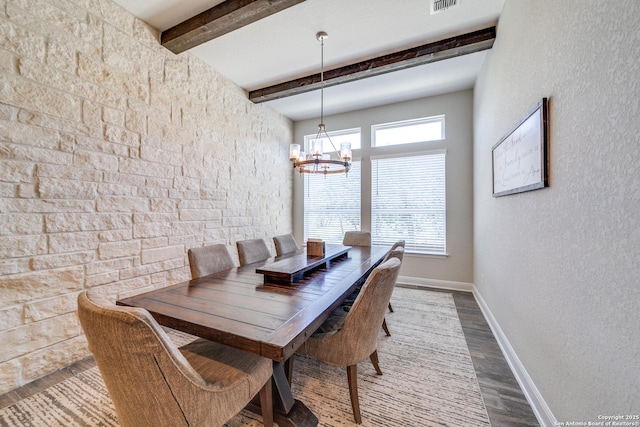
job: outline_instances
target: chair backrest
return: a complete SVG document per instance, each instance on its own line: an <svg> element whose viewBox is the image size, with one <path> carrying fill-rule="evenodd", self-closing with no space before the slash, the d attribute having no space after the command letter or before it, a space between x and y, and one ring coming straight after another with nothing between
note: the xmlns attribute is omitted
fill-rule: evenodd
<svg viewBox="0 0 640 427"><path fill-rule="evenodd" d="M251 239L236 242L240 265L242 266L248 264L265 260L272 256L263 239Z"/></svg>
<svg viewBox="0 0 640 427"><path fill-rule="evenodd" d="M367 279L346 316L342 327L335 332L330 332L333 336L321 339L322 347L315 349L313 353L322 352L320 359L337 366L347 366L354 365L367 358L376 350L378 337L397 278L401 263L396 257L384 262L373 270Z"/></svg>
<svg viewBox="0 0 640 427"><path fill-rule="evenodd" d="M397 240L399 241L395 242L391 249L392 250L393 250L400 246L404 248L405 246L405 240Z"/></svg>
<svg viewBox="0 0 640 427"><path fill-rule="evenodd" d="M288 253L297 251L300 247L292 234L287 234L285 235L281 235L273 237L273 239L276 251L276 255L280 255Z"/></svg>
<svg viewBox="0 0 640 427"><path fill-rule="evenodd" d="M116 409L119 424L123 426L161 425L182 426L192 425L188 412L190 402L199 387L206 386L206 382L192 367L149 313L145 309L126 307L119 307L94 294L89 296L86 291L78 295L78 315L89 345ZM211 411L214 420L216 416L215 411Z"/></svg>
<svg viewBox="0 0 640 427"><path fill-rule="evenodd" d="M386 261L391 258L398 258L402 263L404 252L404 247L400 246L399 246L394 249L393 247L386 256L384 260L385 261Z"/></svg>
<svg viewBox="0 0 640 427"><path fill-rule="evenodd" d="M190 268L193 280L195 279L229 269L234 268L235 264L226 246L222 244L212 245L188 249L188 255Z"/></svg>
<svg viewBox="0 0 640 427"><path fill-rule="evenodd" d="M348 246L362 246L371 247L371 236L370 232L360 231L346 231L343 240L343 245Z"/></svg>

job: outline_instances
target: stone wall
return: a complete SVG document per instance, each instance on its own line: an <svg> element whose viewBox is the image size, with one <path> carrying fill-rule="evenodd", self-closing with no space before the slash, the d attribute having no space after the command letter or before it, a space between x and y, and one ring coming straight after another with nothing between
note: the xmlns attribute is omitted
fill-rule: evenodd
<svg viewBox="0 0 640 427"><path fill-rule="evenodd" d="M97 289L113 299L190 279L186 249L206 244L225 243L235 255L235 240L266 237L291 231L291 177L287 147L292 137L292 122L265 106L253 105L240 88L190 54L175 55L158 45L159 33L107 0L0 0L0 343L0 393L4 393L89 355L75 311L77 294L84 289Z"/></svg>

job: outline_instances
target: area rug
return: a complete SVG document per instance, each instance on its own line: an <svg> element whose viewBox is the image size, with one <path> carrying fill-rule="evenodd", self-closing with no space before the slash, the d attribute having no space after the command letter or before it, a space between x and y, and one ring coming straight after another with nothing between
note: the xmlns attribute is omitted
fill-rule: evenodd
<svg viewBox="0 0 640 427"><path fill-rule="evenodd" d="M490 425L453 299L450 294L416 289L396 288L392 297L393 313L387 313L386 320L392 335L388 338L381 330L378 351L383 376L378 376L368 359L358 365L358 384L363 426L462 426L469 427ZM93 367L17 403L0 410L0 426L50 427L59 426L71 427L118 426L115 410L97 368ZM296 356L293 385L294 397L305 403L319 419L319 426L354 426L347 384L346 369L329 366L309 358ZM226 427L261 426L260 417L244 411L227 423ZM180 334L170 334L179 346L190 338Z"/></svg>

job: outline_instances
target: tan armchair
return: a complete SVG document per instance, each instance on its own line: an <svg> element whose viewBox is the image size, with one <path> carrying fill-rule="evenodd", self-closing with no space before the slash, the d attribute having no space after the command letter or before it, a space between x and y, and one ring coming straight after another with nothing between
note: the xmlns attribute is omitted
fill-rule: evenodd
<svg viewBox="0 0 640 427"><path fill-rule="evenodd" d="M362 246L371 247L371 236L370 232L360 231L346 231L343 240L343 245L348 246Z"/></svg>
<svg viewBox="0 0 640 427"><path fill-rule="evenodd" d="M371 237L370 232L353 231L349 232L346 232L343 239L343 244L347 246L371 246ZM385 261L392 257L397 257L402 263L403 257L405 240L399 240L394 244L384 260ZM387 336L391 336L385 317L382 323L382 328ZM350 296L345 303L345 310L349 310L351 305L355 298L355 296ZM388 306L389 312L394 312L391 303L389 302ZM357 289L353 295L355 295L361 290Z"/></svg>
<svg viewBox="0 0 640 427"><path fill-rule="evenodd" d="M392 251L396 249L398 247L405 247L405 240L397 240L399 241L395 242L391 249Z"/></svg>
<svg viewBox="0 0 640 427"><path fill-rule="evenodd" d="M221 244L206 246L188 249L188 255L190 268L193 280L195 279L222 271L234 268L235 264L226 246Z"/></svg>
<svg viewBox="0 0 640 427"><path fill-rule="evenodd" d="M384 261L385 261L391 258L398 258L402 263L404 252L404 240L396 242L392 247L392 248L385 258ZM386 322L386 316L382 325L384 331L387 336L391 336L388 326ZM389 301L388 308L390 312L394 311L390 302Z"/></svg>
<svg viewBox="0 0 640 427"><path fill-rule="evenodd" d="M150 314L145 309L117 306L96 295L88 295L86 291L78 295L78 315L93 355L115 406L119 425L140 427L221 426L240 411L259 393L265 427L273 425L273 417L271 394L272 362L265 358L208 341L200 339L178 349Z"/></svg>
<svg viewBox="0 0 640 427"><path fill-rule="evenodd" d="M386 261L391 258L397 258L401 261L403 260L404 252L404 247L400 246L393 248L388 252L383 261L383 262Z"/></svg>
<svg viewBox="0 0 640 427"><path fill-rule="evenodd" d="M357 364L369 357L378 375L382 375L378 362L377 343L380 326L384 318L387 305L391 297L401 263L397 258L392 258L375 268L366 281L351 308L344 318L344 322L335 330L312 335L299 349L296 353L313 357L331 365L347 367L347 374L352 407L356 423L361 424L361 419L357 386Z"/></svg>
<svg viewBox="0 0 640 427"><path fill-rule="evenodd" d="M271 254L263 239L253 239L249 240L245 240L236 242L240 265L250 264L256 262L263 261L271 257Z"/></svg>
<svg viewBox="0 0 640 427"><path fill-rule="evenodd" d="M287 234L285 235L281 235L273 237L273 239L276 251L276 255L279 256L287 253L294 252L300 249L300 247L296 241L292 234Z"/></svg>

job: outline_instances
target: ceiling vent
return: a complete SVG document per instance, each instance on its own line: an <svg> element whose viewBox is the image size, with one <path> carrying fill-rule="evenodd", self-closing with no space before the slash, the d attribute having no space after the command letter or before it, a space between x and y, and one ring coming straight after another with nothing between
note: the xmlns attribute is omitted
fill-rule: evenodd
<svg viewBox="0 0 640 427"><path fill-rule="evenodd" d="M451 8L459 6L461 0L430 0L430 14L433 15L438 13L443 12Z"/></svg>

